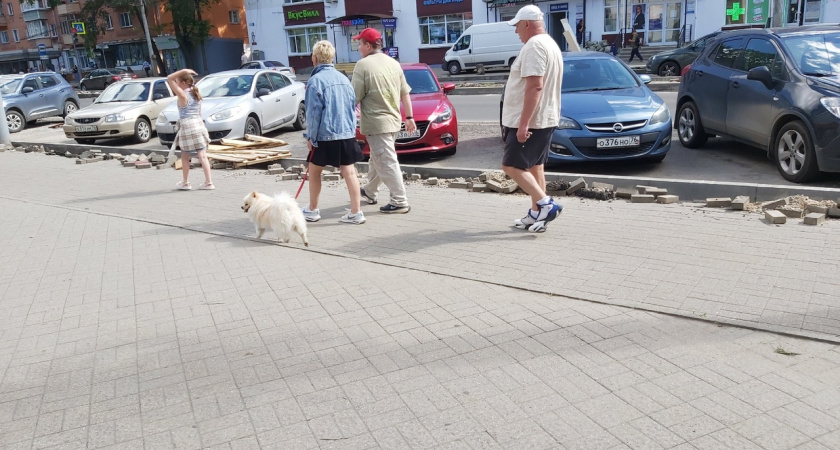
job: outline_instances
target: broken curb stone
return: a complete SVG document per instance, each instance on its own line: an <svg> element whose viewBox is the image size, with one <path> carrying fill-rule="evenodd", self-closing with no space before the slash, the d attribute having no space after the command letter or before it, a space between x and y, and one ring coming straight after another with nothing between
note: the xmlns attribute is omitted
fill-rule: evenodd
<svg viewBox="0 0 840 450"><path fill-rule="evenodd" d="M632 195L637 194L638 194L638 190L634 188L618 188L618 189L615 194L617 198L631 199Z"/></svg>
<svg viewBox="0 0 840 450"><path fill-rule="evenodd" d="M706 207L725 207L727 208L731 206L732 202L731 198L707 198L706 203Z"/></svg>
<svg viewBox="0 0 840 450"><path fill-rule="evenodd" d="M677 195L667 194L666 195L662 195L656 196L656 200L658 203L665 204L677 203L679 201L679 197Z"/></svg>
<svg viewBox="0 0 840 450"><path fill-rule="evenodd" d="M431 177L427 179L426 182L429 185L437 185L438 183L438 178L436 177Z"/></svg>
<svg viewBox="0 0 840 450"><path fill-rule="evenodd" d="M512 193L518 189L518 184L512 180L506 180L505 182L501 182L494 180L489 180L485 183L489 189L495 192L506 194Z"/></svg>
<svg viewBox="0 0 840 450"><path fill-rule="evenodd" d="M822 224L825 220L825 215L823 214L814 212L807 214L804 218L804 223L807 225L818 225Z"/></svg>
<svg viewBox="0 0 840 450"><path fill-rule="evenodd" d="M769 223L774 224L782 224L786 223L787 216L776 210L770 209L765 211L765 218Z"/></svg>
<svg viewBox="0 0 840 450"><path fill-rule="evenodd" d="M750 203L750 197L748 196L738 196L733 200L731 205L733 210L744 210L746 206L746 205Z"/></svg>
<svg viewBox="0 0 840 450"><path fill-rule="evenodd" d="M566 195L568 196L572 195L579 190L587 187L586 181L582 178L579 178L570 183L570 187L566 189Z"/></svg>
<svg viewBox="0 0 840 450"><path fill-rule="evenodd" d="M655 203L655 196L651 194L633 194L630 199L632 203Z"/></svg>

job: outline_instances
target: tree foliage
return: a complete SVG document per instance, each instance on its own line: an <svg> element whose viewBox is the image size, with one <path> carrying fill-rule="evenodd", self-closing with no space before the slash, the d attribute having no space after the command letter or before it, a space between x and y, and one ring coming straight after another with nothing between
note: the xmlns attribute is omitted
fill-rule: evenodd
<svg viewBox="0 0 840 450"><path fill-rule="evenodd" d="M202 47L208 37L213 26L209 21L203 19L202 11L206 8L220 1L218 0L166 0L163 7L172 14L174 33L176 38L183 49L188 50ZM193 67L195 66L189 53L185 51L189 66Z"/></svg>

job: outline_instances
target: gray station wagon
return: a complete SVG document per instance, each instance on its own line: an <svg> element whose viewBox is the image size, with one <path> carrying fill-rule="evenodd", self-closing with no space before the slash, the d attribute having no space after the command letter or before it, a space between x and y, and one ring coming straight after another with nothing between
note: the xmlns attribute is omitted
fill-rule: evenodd
<svg viewBox="0 0 840 450"><path fill-rule="evenodd" d="M54 72L38 72L29 74L8 76L0 78L0 90L2 94L9 131L15 133L23 130L28 122L47 117L59 116L64 117L76 111L79 107L80 101L74 90L64 78Z"/></svg>

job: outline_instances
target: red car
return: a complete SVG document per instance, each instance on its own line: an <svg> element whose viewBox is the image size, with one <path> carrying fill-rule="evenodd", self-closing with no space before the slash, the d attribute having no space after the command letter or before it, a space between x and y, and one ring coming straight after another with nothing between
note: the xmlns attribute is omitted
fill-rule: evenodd
<svg viewBox="0 0 840 450"><path fill-rule="evenodd" d="M428 152L446 156L455 154L458 140L458 130L455 110L446 94L455 89L455 83L446 83L441 85L429 66L421 63L401 64L408 84L411 88L411 97L414 119L418 130L411 136L405 130L404 118L402 128L398 133L396 141L396 154L404 154ZM369 155L369 150L365 138L360 132L357 123L356 138L365 155Z"/></svg>

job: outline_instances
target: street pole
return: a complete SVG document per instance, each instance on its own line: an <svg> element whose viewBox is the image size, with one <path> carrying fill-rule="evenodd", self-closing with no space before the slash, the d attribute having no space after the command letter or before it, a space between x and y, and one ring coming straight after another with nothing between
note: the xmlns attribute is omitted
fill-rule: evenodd
<svg viewBox="0 0 840 450"><path fill-rule="evenodd" d="M157 66L151 39L147 20L146 15L145 0L140 0L141 10L141 18L143 26L148 47L149 54L150 64L154 73L159 73Z"/></svg>
<svg viewBox="0 0 840 450"><path fill-rule="evenodd" d="M8 127L5 110L5 105L2 98L2 94L0 94L0 103L3 107L2 115L0 113L0 145L4 145L7 147L11 148L12 144Z"/></svg>

